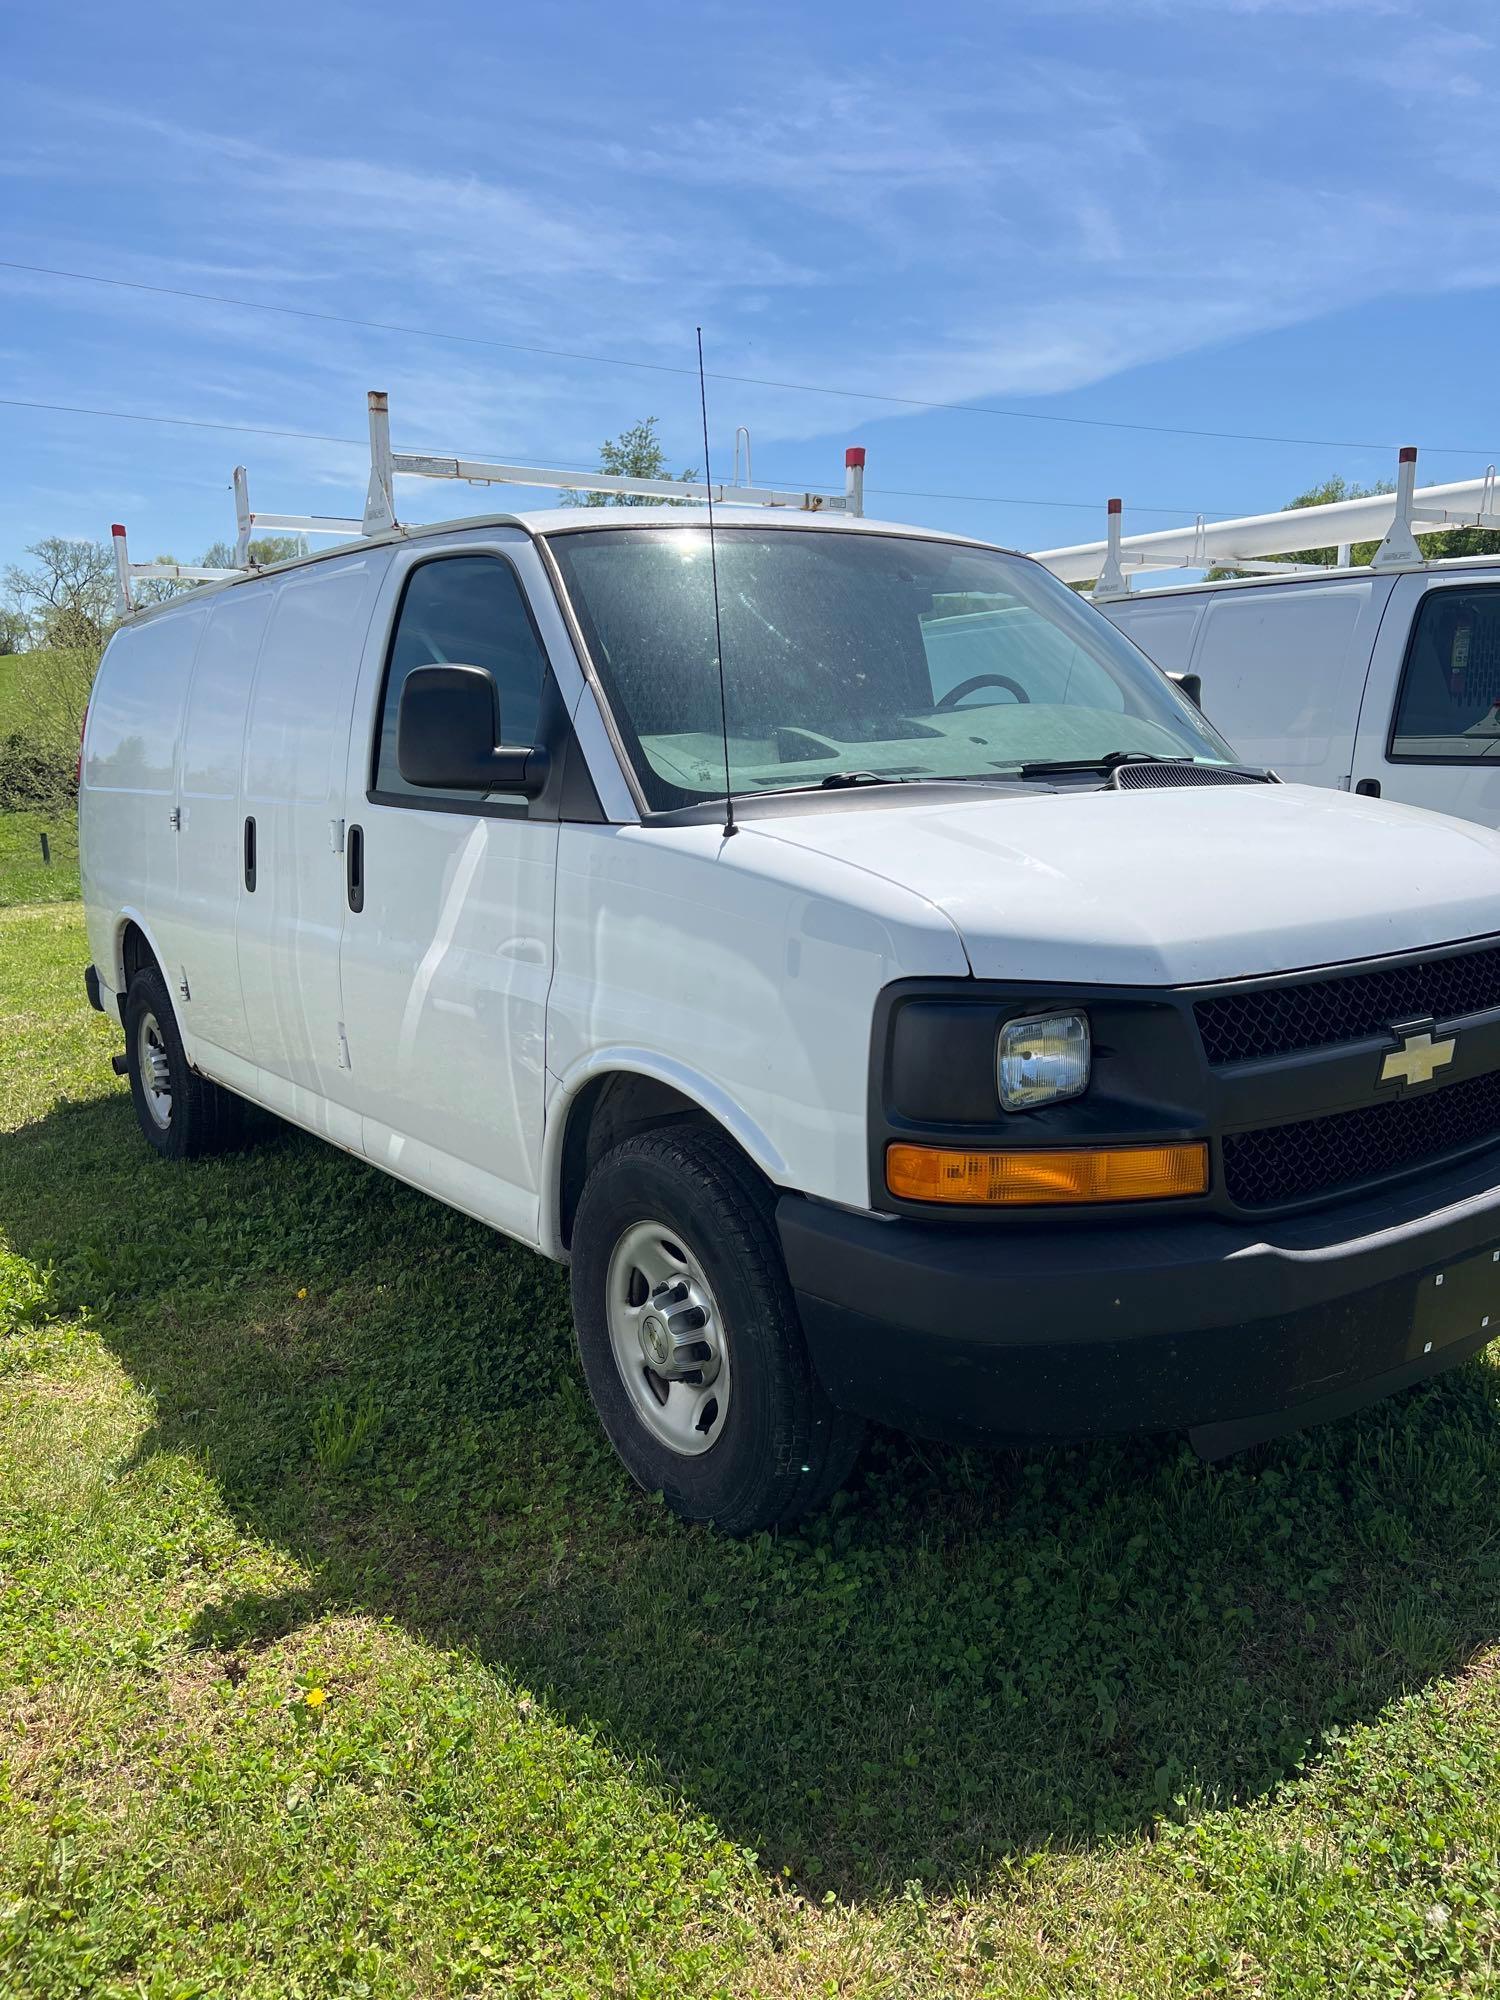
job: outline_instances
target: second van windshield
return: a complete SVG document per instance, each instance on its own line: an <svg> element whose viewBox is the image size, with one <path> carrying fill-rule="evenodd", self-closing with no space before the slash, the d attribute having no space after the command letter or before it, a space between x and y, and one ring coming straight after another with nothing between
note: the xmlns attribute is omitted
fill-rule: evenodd
<svg viewBox="0 0 1500 2000"><path fill-rule="evenodd" d="M1231 762L1229 747L1124 637L1038 566L990 550L901 535L725 526L716 535L729 759L734 790L745 793L816 787L843 774L896 779L1005 778L1029 763L1096 760L1123 753ZM705 527L577 530L549 541L650 808L665 811L723 792L724 762L710 549Z"/></svg>

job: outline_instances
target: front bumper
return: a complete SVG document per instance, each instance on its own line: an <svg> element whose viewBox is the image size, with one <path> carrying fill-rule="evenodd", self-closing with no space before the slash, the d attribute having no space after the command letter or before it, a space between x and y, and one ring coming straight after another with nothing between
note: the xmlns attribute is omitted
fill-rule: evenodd
<svg viewBox="0 0 1500 2000"><path fill-rule="evenodd" d="M1048 1222L986 1227L846 1211L788 1193L778 1202L777 1221L814 1366L835 1403L907 1430L950 1439L1001 1442L1187 1428L1207 1456L1344 1413L1468 1358L1500 1331L1500 1159L1494 1150L1395 1190L1252 1226L1200 1214L1090 1226Z"/></svg>

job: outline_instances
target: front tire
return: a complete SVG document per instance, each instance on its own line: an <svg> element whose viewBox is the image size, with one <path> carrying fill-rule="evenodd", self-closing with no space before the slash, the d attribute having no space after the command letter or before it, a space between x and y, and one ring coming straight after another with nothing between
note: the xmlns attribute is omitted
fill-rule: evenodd
<svg viewBox="0 0 1500 2000"><path fill-rule="evenodd" d="M736 1149L719 1134L680 1127L627 1140L604 1156L589 1174L574 1223L571 1280L575 1323L584 1373L603 1427L633 1478L687 1520L713 1523L735 1536L788 1525L824 1503L851 1470L864 1431L861 1421L833 1407L813 1375L764 1189Z"/></svg>
<svg viewBox="0 0 1500 2000"><path fill-rule="evenodd" d="M220 1152L239 1142L243 1128L244 1101L190 1069L165 982L156 965L138 968L128 985L124 1015L127 1069L135 1111L143 1136L165 1159L187 1159Z"/></svg>

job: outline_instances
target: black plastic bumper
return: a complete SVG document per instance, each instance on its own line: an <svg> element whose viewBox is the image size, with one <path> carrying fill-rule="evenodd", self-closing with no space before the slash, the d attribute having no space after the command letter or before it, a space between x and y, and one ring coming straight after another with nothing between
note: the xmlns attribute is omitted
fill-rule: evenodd
<svg viewBox="0 0 1500 2000"><path fill-rule="evenodd" d="M876 1217L785 1194L777 1207L781 1238L816 1371L835 1402L903 1429L938 1437L1000 1441L1187 1429L1207 1456L1349 1411L1469 1357L1500 1331L1500 1165L1494 1152L1400 1188L1256 1227L1201 1216L1094 1227L1041 1223L1003 1227Z"/></svg>
<svg viewBox="0 0 1500 2000"><path fill-rule="evenodd" d="M93 1009L101 1012L105 1011L97 968L91 962L85 969L84 980L88 1002Z"/></svg>

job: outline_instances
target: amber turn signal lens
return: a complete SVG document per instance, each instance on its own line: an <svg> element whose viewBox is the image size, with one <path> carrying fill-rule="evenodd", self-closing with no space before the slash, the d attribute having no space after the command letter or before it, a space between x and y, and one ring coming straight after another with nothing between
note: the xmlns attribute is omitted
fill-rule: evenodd
<svg viewBox="0 0 1500 2000"><path fill-rule="evenodd" d="M1203 1141L1179 1144L1092 1149L963 1151L903 1143L890 1145L887 1154L887 1184L892 1195L910 1201L986 1206L1098 1203L1190 1196L1204 1193L1208 1185L1208 1149Z"/></svg>

